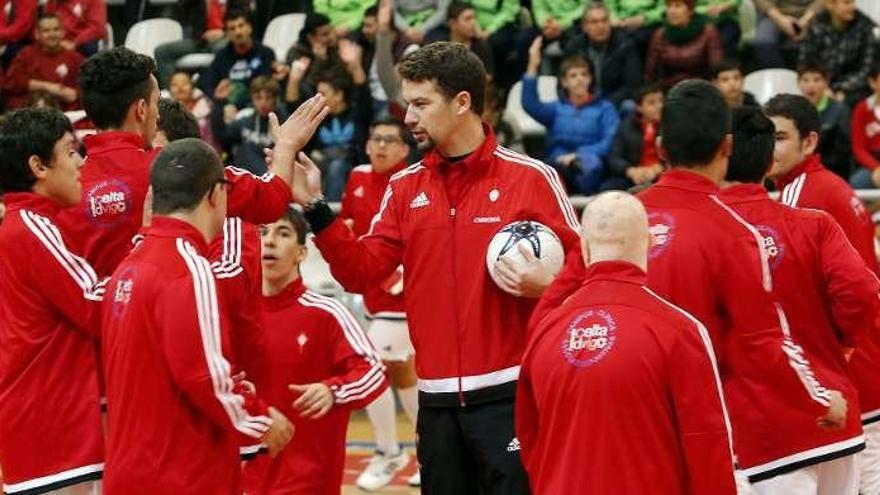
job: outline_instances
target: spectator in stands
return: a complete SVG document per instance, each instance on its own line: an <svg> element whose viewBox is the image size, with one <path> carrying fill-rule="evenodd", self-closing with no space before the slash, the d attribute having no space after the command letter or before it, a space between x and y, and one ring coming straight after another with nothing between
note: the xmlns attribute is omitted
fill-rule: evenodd
<svg viewBox="0 0 880 495"><path fill-rule="evenodd" d="M658 84L651 84L641 88L636 95L637 110L619 126L608 161L608 177L603 183L602 190L618 189L626 190L634 186L649 184L655 180L664 169L657 151L656 138L660 135L659 128L664 99L663 87Z"/></svg>
<svg viewBox="0 0 880 495"><path fill-rule="evenodd" d="M876 41L873 36L874 24L868 17L856 9L855 0L827 0L825 11L819 14L810 26L800 48L799 65L819 61L826 65L830 78L830 84L836 100L846 102L853 107L860 99L867 96L869 90L866 80L868 71L876 53Z"/></svg>
<svg viewBox="0 0 880 495"><path fill-rule="evenodd" d="M737 54L737 50L741 35L741 30L738 12L741 0L697 0L696 9L697 13L706 15L710 22L715 26L719 33L726 57L735 58Z"/></svg>
<svg viewBox="0 0 880 495"><path fill-rule="evenodd" d="M317 83L317 77L328 72L342 72L345 67L339 56L338 38L328 16L317 13L307 15L303 28L300 32L298 42L287 52L286 63L291 66L285 98L289 102L303 101L315 94Z"/></svg>
<svg viewBox="0 0 880 495"><path fill-rule="evenodd" d="M743 106L760 106L755 97L751 93L744 91L744 77L741 66L736 60L728 59L723 61L712 69L710 73L710 79L723 95L729 107L733 109Z"/></svg>
<svg viewBox="0 0 880 495"><path fill-rule="evenodd" d="M867 80L873 92L870 96L858 103L853 112L851 129L852 143L852 151L858 166L850 178L850 183L854 189L867 189L880 187L880 104L880 62L875 62L869 68Z"/></svg>
<svg viewBox="0 0 880 495"><path fill-rule="evenodd" d="M410 43L421 44L429 32L443 24L447 17L447 10L452 0L396 0L393 5L394 11L393 25Z"/></svg>
<svg viewBox="0 0 880 495"><path fill-rule="evenodd" d="M487 75L491 77L494 73L494 64L492 56L492 51L488 43L479 34L479 27L477 22L476 11L473 4L454 0L447 9L447 22L448 30L436 30L426 39L427 43L442 41L450 41L467 45L473 53L479 57L486 69Z"/></svg>
<svg viewBox="0 0 880 495"><path fill-rule="evenodd" d="M105 0L49 0L44 9L44 13L56 14L60 19L65 31L65 39L62 43L65 49L78 51L87 57L96 53L99 48L99 42L107 37L106 27L107 21L107 4Z"/></svg>
<svg viewBox="0 0 880 495"><path fill-rule="evenodd" d="M44 14L39 19L34 34L36 43L28 46L19 52L9 69L3 87L7 101L7 107L18 108L28 106L34 92L43 91L52 95L60 101L64 110L73 110L79 108L77 81L80 66L84 60L84 56L78 52L63 47L64 31L59 18L53 14Z"/></svg>
<svg viewBox="0 0 880 495"><path fill-rule="evenodd" d="M8 68L17 52L27 44L35 26L38 12L38 0L0 0L0 46L5 47L0 57L0 61L4 70Z"/></svg>
<svg viewBox="0 0 880 495"><path fill-rule="evenodd" d="M559 82L565 93L564 99L550 103L541 102L538 94L537 73L541 60L542 39L538 37L531 45L527 70L522 80L522 106L529 115L547 128L548 161L562 176L571 194L591 194L597 192L604 174L605 161L610 151L620 118L613 104L597 95L593 78L594 70L590 60L576 55L566 59L561 64Z"/></svg>
<svg viewBox="0 0 880 495"><path fill-rule="evenodd" d="M215 144L211 127L210 118L213 105L212 100L205 95L201 90L195 87L189 74L184 71L178 71L171 76L169 86L169 92L172 99L182 104L187 111L192 113L197 122L202 139L212 144Z"/></svg>
<svg viewBox="0 0 880 495"><path fill-rule="evenodd" d="M254 40L253 30L248 11L241 9L228 9L224 17L224 24L229 43L217 53L211 65L203 71L199 81L199 86L205 94L212 95L217 99L215 92L219 87L223 87L221 92L225 97L220 99L227 100L240 109L248 104L248 88L252 80L261 75L272 75L275 56L273 50ZM227 94L225 86L231 87Z"/></svg>
<svg viewBox="0 0 880 495"><path fill-rule="evenodd" d="M821 64L812 63L798 67L798 85L802 94L815 106L819 114L821 126L817 151L826 167L840 176L845 180L849 179L852 169L850 134L850 111L847 105L832 98L827 70Z"/></svg>
<svg viewBox="0 0 880 495"><path fill-rule="evenodd" d="M226 34L224 30L224 18L227 7L227 0L182 0L178 3L177 18L184 27L184 39L160 45L155 49L155 58L158 66L160 87L167 88L171 77L175 70L176 63L180 58L193 53L215 53L224 47L227 42Z"/></svg>
<svg viewBox="0 0 880 495"><path fill-rule="evenodd" d="M648 82L658 81L669 87L685 79L694 78L706 78L710 74L711 68L721 63L724 55L718 32L713 25L707 23L706 17L695 13L695 0L666 0L666 21L663 27L655 32L649 46L646 61L645 77Z"/></svg>
<svg viewBox="0 0 880 495"><path fill-rule="evenodd" d="M349 0L342 2L331 0L313 0L313 8L316 13L322 14L328 17L332 26L335 28L337 36L341 38L346 37L352 32L356 31L362 22L365 10L377 3L375 0Z"/></svg>
<svg viewBox="0 0 880 495"><path fill-rule="evenodd" d="M286 118L287 112L283 106L279 106L280 84L270 76L262 75L254 78L250 85L251 107L242 109L231 119L222 111L228 95L218 87L218 92L215 96L215 104L212 110L211 119L214 138L232 156L231 163L259 175L264 174L268 169L263 151L273 144L269 131L270 125L269 115L274 112L282 123Z"/></svg>
<svg viewBox="0 0 880 495"><path fill-rule="evenodd" d="M608 9L603 3L593 2L586 8L579 26L573 26L571 34L567 38L564 48L565 56L578 55L590 59L595 69L595 80L601 96L620 108L624 101L632 99L642 80L642 62L635 46L623 29L612 26Z"/></svg>
<svg viewBox="0 0 880 495"><path fill-rule="evenodd" d="M562 41L564 34L582 18L587 4L586 0L564 2L556 0L532 0L532 12L535 26L529 40L529 44L534 37L539 35L543 37L544 46L554 41Z"/></svg>
<svg viewBox="0 0 880 495"><path fill-rule="evenodd" d="M663 0L605 0L611 15L612 26L623 30L634 43L640 56L644 54L651 38L662 22L665 5Z"/></svg>
<svg viewBox="0 0 880 495"><path fill-rule="evenodd" d="M823 0L753 0L759 13L756 29L754 44L756 57L761 68L786 67L786 62L781 49L785 46L796 46L804 37L812 20L823 9Z"/></svg>
<svg viewBox="0 0 880 495"><path fill-rule="evenodd" d="M155 148L163 147L170 143L181 139L200 136L200 132L199 125L196 119L186 108L181 102L166 98L161 98L158 103L158 117L156 133L153 139L152 146Z"/></svg>
<svg viewBox="0 0 880 495"><path fill-rule="evenodd" d="M497 70L494 76L496 83L503 88L509 88L522 74L523 64L520 60L520 55L517 49L517 41L521 35L518 19L521 7L520 0L470 0L475 10L478 28L477 35L488 42L491 49L492 59Z"/></svg>

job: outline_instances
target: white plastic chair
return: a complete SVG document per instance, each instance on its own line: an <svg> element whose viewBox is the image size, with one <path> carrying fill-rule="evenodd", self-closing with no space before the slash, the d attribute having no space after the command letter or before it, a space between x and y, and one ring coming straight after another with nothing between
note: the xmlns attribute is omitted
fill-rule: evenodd
<svg viewBox="0 0 880 495"><path fill-rule="evenodd" d="M880 24L880 1L876 0L856 0L857 8L874 21L875 23Z"/></svg>
<svg viewBox="0 0 880 495"><path fill-rule="evenodd" d="M157 18L159 19L150 19L138 22L131 27L126 36L124 45L131 50L148 56L155 57L155 48L160 45L175 41L183 40L183 29L179 22L171 19Z"/></svg>
<svg viewBox="0 0 880 495"><path fill-rule="evenodd" d="M210 66L216 56L212 53L193 53L184 56L177 60L176 64L176 68L187 71L197 71Z"/></svg>
<svg viewBox="0 0 880 495"><path fill-rule="evenodd" d="M751 92L762 105L778 94L782 93L801 94L800 90L797 83L797 72L787 69L764 69L747 74L744 81L744 90Z"/></svg>
<svg viewBox="0 0 880 495"><path fill-rule="evenodd" d="M292 14L286 14L273 18L268 25L263 37L263 44L273 49L276 55L276 60L284 62L288 51L297 40L305 22L306 15L301 13L294 13Z"/></svg>
<svg viewBox="0 0 880 495"><path fill-rule="evenodd" d="M503 116L504 120L521 132L523 136L542 136L546 134L546 128L542 125L530 117L523 108L521 103L522 87L522 82L520 81L514 84L508 95L505 111ZM552 102L558 100L557 83L557 78L554 76L539 76L538 81L538 87L539 99L543 102Z"/></svg>

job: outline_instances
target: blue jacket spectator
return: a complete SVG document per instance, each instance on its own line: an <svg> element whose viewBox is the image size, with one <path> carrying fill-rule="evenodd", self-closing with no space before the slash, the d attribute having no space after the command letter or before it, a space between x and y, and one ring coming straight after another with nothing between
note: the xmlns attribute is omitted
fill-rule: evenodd
<svg viewBox="0 0 880 495"><path fill-rule="evenodd" d="M611 149L619 122L619 116L613 104L597 95L594 90L592 62L580 56L567 58L561 65L560 82L565 94L563 99L550 103L540 102L538 94L534 50L530 49L529 69L523 78L522 105L527 113L548 129L547 136L548 162L558 171L565 181L570 193L591 194L598 190L605 174L605 161ZM539 50L536 63L541 64ZM536 44L540 51L540 41Z"/></svg>

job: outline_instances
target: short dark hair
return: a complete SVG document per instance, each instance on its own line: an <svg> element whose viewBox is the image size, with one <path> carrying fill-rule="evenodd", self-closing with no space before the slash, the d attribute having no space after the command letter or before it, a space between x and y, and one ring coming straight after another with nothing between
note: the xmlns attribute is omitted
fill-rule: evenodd
<svg viewBox="0 0 880 495"><path fill-rule="evenodd" d="M132 104L141 99L148 100L154 87L150 77L156 73L156 65L151 57L136 53L124 47L118 47L107 51L99 52L84 62L79 72L79 84L82 95L82 105L88 116L98 129L104 129L121 127Z"/></svg>
<svg viewBox="0 0 880 495"><path fill-rule="evenodd" d="M354 89L354 85L348 73L339 70L331 69L326 69L315 76L315 84L316 88L319 83L326 83L336 90L343 92L346 103L351 104L352 96Z"/></svg>
<svg viewBox="0 0 880 495"><path fill-rule="evenodd" d="M561 62L559 72L559 79L565 77L569 70L577 68L585 68L592 79L588 89L590 93L593 92L597 83L595 76L595 67L593 61L589 58L578 54L567 57Z"/></svg>
<svg viewBox="0 0 880 495"><path fill-rule="evenodd" d="M808 61L798 66L797 70L798 78L800 78L806 74L811 73L818 74L822 76L826 81L830 81L830 73L828 69L825 65L815 61Z"/></svg>
<svg viewBox="0 0 880 495"><path fill-rule="evenodd" d="M54 19L59 21L60 23L60 18L57 14L53 13L50 13L44 12L39 15L37 19L36 26L39 26L39 23L44 20L49 19ZM63 29L63 24L62 27Z"/></svg>
<svg viewBox="0 0 880 495"><path fill-rule="evenodd" d="M157 128L164 133L168 141L171 142L186 138L200 138L201 134L197 120L185 107L182 103L166 98L161 98L158 105L159 115Z"/></svg>
<svg viewBox="0 0 880 495"><path fill-rule="evenodd" d="M764 112L769 117L780 117L788 119L792 121L797 129L801 140L805 139L811 132L815 132L819 136L821 128L821 121L816 107L804 96L792 94L779 94L770 99L764 106Z"/></svg>
<svg viewBox="0 0 880 495"><path fill-rule="evenodd" d="M278 97L280 93L280 85L278 81L272 77L263 75L254 78L249 85L249 93L252 95L265 91L270 93L273 97Z"/></svg>
<svg viewBox="0 0 880 495"><path fill-rule="evenodd" d="M475 10L474 5L468 2L453 0L449 5L447 11L446 19L449 21L456 19L464 12L468 10Z"/></svg>
<svg viewBox="0 0 880 495"><path fill-rule="evenodd" d="M366 9L365 10L363 14L363 17L377 17L379 8L378 3L372 5Z"/></svg>
<svg viewBox="0 0 880 495"><path fill-rule="evenodd" d="M414 146L413 139L404 122L394 116L388 115L376 119L371 123L369 129L371 133L377 126L387 126L394 127L397 129L399 136L407 146Z"/></svg>
<svg viewBox="0 0 880 495"><path fill-rule="evenodd" d="M711 83L700 80L686 80L677 84L668 92L665 102L660 124L663 147L666 151L671 165L687 167L707 164L715 156L730 130L730 111L720 91Z"/></svg>
<svg viewBox="0 0 880 495"><path fill-rule="evenodd" d="M301 211L293 206L290 206L281 217L278 221L287 221L293 226L296 233L297 242L302 245L305 245L307 234L310 232L309 225Z"/></svg>
<svg viewBox="0 0 880 495"><path fill-rule="evenodd" d="M744 106L733 110L733 151L729 161L726 180L748 183L761 183L772 163L775 144L775 129L772 122L758 107Z"/></svg>
<svg viewBox="0 0 880 495"><path fill-rule="evenodd" d="M406 56L399 65L399 73L403 79L419 82L426 81L434 81L442 93L449 99L454 98L461 91L470 93L473 111L479 115L483 113L486 85L486 70L479 58L465 45L452 42L435 42L422 47Z"/></svg>
<svg viewBox="0 0 880 495"><path fill-rule="evenodd" d="M31 191L36 179L31 170L28 162L31 156L37 156L45 163L51 162L55 145L67 133L73 133L71 123L63 113L55 109L43 108L26 108L10 112L0 119L0 193Z"/></svg>
<svg viewBox="0 0 880 495"><path fill-rule="evenodd" d="M634 96L634 100L637 104L641 104L647 96L657 93L664 94L665 90L664 86L659 82L657 83L650 83L639 88L636 92Z"/></svg>
<svg viewBox="0 0 880 495"><path fill-rule="evenodd" d="M742 76L743 72L741 63L734 59L725 59L713 67L710 71L710 79L714 80L718 78L722 72L734 71L738 71Z"/></svg>
<svg viewBox="0 0 880 495"><path fill-rule="evenodd" d="M220 158L212 147L200 139L188 138L169 143L159 154L153 162L151 173L151 184L153 191L153 209L156 214L167 214L183 211L191 211L199 205L203 197L224 179L224 171Z"/></svg>
<svg viewBox="0 0 880 495"><path fill-rule="evenodd" d="M308 36L314 34L319 28L332 24L328 16L314 12L307 15L299 36L299 41L304 43L307 42Z"/></svg>
<svg viewBox="0 0 880 495"><path fill-rule="evenodd" d="M870 64L868 72L867 77L871 79L876 79L880 74L880 60L876 60Z"/></svg>
<svg viewBox="0 0 880 495"><path fill-rule="evenodd" d="M224 15L223 20L224 28L228 22L242 18L248 23L252 25L251 14L250 10L241 6L235 6L227 9Z"/></svg>

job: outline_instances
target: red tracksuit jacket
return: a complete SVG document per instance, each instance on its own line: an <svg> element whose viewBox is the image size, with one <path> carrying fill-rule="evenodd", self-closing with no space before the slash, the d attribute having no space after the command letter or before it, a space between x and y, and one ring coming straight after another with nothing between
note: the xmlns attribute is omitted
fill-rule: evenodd
<svg viewBox="0 0 880 495"><path fill-rule="evenodd" d="M624 261L597 262L589 267L584 284L562 306L551 312L529 336L516 401L516 432L521 444L521 455L535 494L587 493L625 495L659 494L666 495L732 495L736 494L730 432L711 343L705 327L688 314L646 288L646 275L640 268Z"/></svg>
<svg viewBox="0 0 880 495"><path fill-rule="evenodd" d="M370 232L358 240L340 218L314 237L335 278L348 290L360 294L381 284L401 263L405 269L407 290L406 307L412 341L419 358L416 362L422 405L454 405L513 397L526 335L526 325L535 301L511 296L496 286L487 272L485 254L489 241L501 227L516 220L535 220L549 226L561 239L566 250L578 246L577 220L556 173L549 166L498 146L490 129L485 127L486 139L470 156L455 164L446 163L436 151L392 177Z"/></svg>
<svg viewBox="0 0 880 495"><path fill-rule="evenodd" d="M382 393L387 387L382 363L357 321L345 307L335 300L307 290L298 278L277 295L263 298L262 322L266 332L267 348L266 358L268 370L266 384L260 394L289 418L296 426L295 441L274 460L264 456L247 464L245 471L247 493L257 495L339 495L345 461L345 440L351 410L365 407ZM332 388L335 403L326 416L316 420L301 417L291 404L299 397L288 390L288 384L306 384L321 382Z"/></svg>
<svg viewBox="0 0 880 495"><path fill-rule="evenodd" d="M57 53L51 54L43 51L36 43L24 48L18 53L7 71L3 87L7 96L7 106L11 108L18 108L28 106L31 100L32 94L28 87L30 80L37 80L58 83L71 88L78 89L77 79L80 66L84 60L83 55L76 51L62 50ZM78 109L81 105L76 101L71 103L65 103L63 109L67 111Z"/></svg>
<svg viewBox="0 0 880 495"><path fill-rule="evenodd" d="M790 453L790 439L783 435L765 418L792 409L819 417L827 412L829 391L813 372L809 361L796 341L781 328L781 319L772 292L772 278L759 234L716 197L718 187L708 179L686 170L675 169L664 172L659 182L638 195L647 209L654 244L649 255L648 284L652 290L689 312L708 327L717 355L727 403L731 414L738 465L745 470L763 464L769 459L779 459ZM559 304L580 285L584 274L583 262L570 254L565 270L547 291L532 321L539 323L553 306ZM754 472L753 479L760 477L762 473Z"/></svg>
<svg viewBox="0 0 880 495"><path fill-rule="evenodd" d="M109 131L85 137L85 145L88 152L82 172L83 200L79 206L66 209L59 216L59 225L101 276L111 274L130 250L132 238L136 235L142 224L144 198L149 187L151 163L161 148L147 149L141 137L130 132ZM241 218L253 223L275 222L281 216L291 201L290 186L272 173L257 177L241 169L226 167L226 179L232 182L228 199L228 216Z"/></svg>
<svg viewBox="0 0 880 495"><path fill-rule="evenodd" d="M39 493L81 481L100 478L103 470L104 451L95 343L99 334L100 302L104 287L86 261L71 252L65 239L52 222L60 207L45 197L30 193L6 193L3 198L7 209L0 231L0 465L3 477L2 493Z"/></svg>
<svg viewBox="0 0 880 495"><path fill-rule="evenodd" d="M783 421L775 421L774 426L780 437L785 437L785 465L780 465L778 456L766 459L782 469L795 463L802 466L851 454L863 448L864 442L859 414L858 393L849 375L843 347L857 347L873 327L880 303L878 296L880 285L875 275L868 269L833 218L821 211L791 208L773 201L761 185L743 184L729 187L722 191L720 197L759 231L763 238L774 280L774 291L783 307L793 336L802 345L823 385L841 392L847 400L849 417L846 428L842 431L832 432L815 428L815 416L804 411L788 410ZM746 475L767 470L765 466L759 465L744 471ZM818 455L813 449L822 449Z"/></svg>
<svg viewBox="0 0 880 495"><path fill-rule="evenodd" d="M209 262L203 257L209 246L196 229L182 221L160 216L154 218L144 240L119 266L108 286L110 293L103 306L103 349L108 401L108 447L104 488L106 495L171 494L233 494L239 491L238 433L259 439L272 422L269 417L252 415L244 408L247 398L235 392L228 359L229 341L226 318L220 305Z"/></svg>
<svg viewBox="0 0 880 495"><path fill-rule="evenodd" d="M5 44L22 41L29 39L33 32L37 17L38 9L38 0L0 0L0 44Z"/></svg>
<svg viewBox="0 0 880 495"><path fill-rule="evenodd" d="M73 41L79 47L88 43L98 41L106 37L107 5L105 0L49 0L45 7L45 12L57 14L64 28L66 39Z"/></svg>
<svg viewBox="0 0 880 495"><path fill-rule="evenodd" d="M360 237L368 233L373 219L380 208L382 199L391 176L405 168L406 164L402 163L386 174L375 173L370 165L361 165L352 169L342 199L342 204L339 216L343 219L353 221L352 230L356 236ZM402 268L393 274L390 279L366 291L363 295L366 308L370 315L375 317L398 318L405 318L405 302L403 293L392 294L389 289L401 280Z"/></svg>

